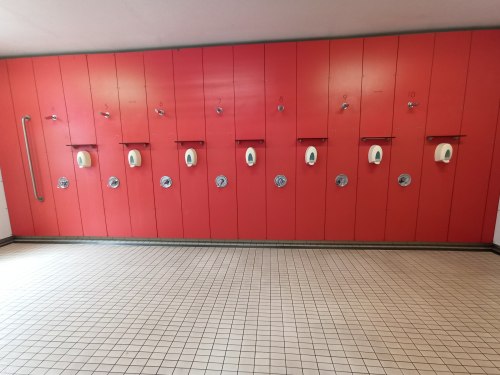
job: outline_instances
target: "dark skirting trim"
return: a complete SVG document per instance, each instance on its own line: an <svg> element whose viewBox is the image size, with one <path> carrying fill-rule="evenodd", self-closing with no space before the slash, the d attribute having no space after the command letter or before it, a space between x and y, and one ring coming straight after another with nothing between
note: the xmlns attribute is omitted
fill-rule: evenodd
<svg viewBox="0 0 500 375"><path fill-rule="evenodd" d="M14 242L14 237L12 236L2 239L0 239L0 247L5 246L9 244Z"/></svg>
<svg viewBox="0 0 500 375"><path fill-rule="evenodd" d="M492 249L491 247L492 252L498 255L500 255L500 246L496 244L492 244Z"/></svg>
<svg viewBox="0 0 500 375"><path fill-rule="evenodd" d="M369 242L347 241L294 241L228 240L184 239L163 239L129 238L89 237L36 237L16 236L12 241L16 243L37 243L70 244L96 244L146 246L177 246L188 247L192 246L205 247L229 247L252 248L279 248L302 249L356 249L367 250L371 249L380 250L443 250L466 251L495 251L492 244L484 243L453 243L431 242Z"/></svg>

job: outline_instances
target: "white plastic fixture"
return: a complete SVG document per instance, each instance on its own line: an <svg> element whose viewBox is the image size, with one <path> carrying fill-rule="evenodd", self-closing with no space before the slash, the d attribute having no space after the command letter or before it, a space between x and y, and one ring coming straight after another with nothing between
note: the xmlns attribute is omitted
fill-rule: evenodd
<svg viewBox="0 0 500 375"><path fill-rule="evenodd" d="M88 151L79 151L77 154L77 163L79 168L87 168L91 167L91 157Z"/></svg>
<svg viewBox="0 0 500 375"><path fill-rule="evenodd" d="M314 146L310 146L306 149L305 156L305 162L307 165L311 165L311 166L315 164L317 160L317 150Z"/></svg>
<svg viewBox="0 0 500 375"><path fill-rule="evenodd" d="M139 151L134 149L135 150L130 150L128 154L128 161L131 168L138 167L140 167L142 164L142 159L141 155Z"/></svg>
<svg viewBox="0 0 500 375"><path fill-rule="evenodd" d="M368 162L374 164L378 165L381 163L383 156L383 151L381 146L377 145L372 145L369 150L368 155Z"/></svg>
<svg viewBox="0 0 500 375"><path fill-rule="evenodd" d="M442 143L436 146L434 157L435 161L438 162L449 163L452 157L453 151L452 145L448 143Z"/></svg>
<svg viewBox="0 0 500 375"><path fill-rule="evenodd" d="M252 166L256 164L256 158L257 160L256 151L253 147L248 147L245 154L245 159L248 166Z"/></svg>
<svg viewBox="0 0 500 375"><path fill-rule="evenodd" d="M191 167L196 166L197 162L197 154L195 149L191 148L189 149L187 149L185 153L185 162L187 166L187 167Z"/></svg>

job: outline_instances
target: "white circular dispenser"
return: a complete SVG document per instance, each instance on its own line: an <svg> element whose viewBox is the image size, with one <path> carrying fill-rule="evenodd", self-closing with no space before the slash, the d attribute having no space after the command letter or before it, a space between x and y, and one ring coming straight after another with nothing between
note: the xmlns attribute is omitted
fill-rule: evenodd
<svg viewBox="0 0 500 375"><path fill-rule="evenodd" d="M383 156L383 151L381 146L377 145L372 145L369 150L368 155L368 163L372 163L377 165L381 163Z"/></svg>
<svg viewBox="0 0 500 375"><path fill-rule="evenodd" d="M453 149L451 144L447 143L442 143L438 145L437 144L435 151L434 158L436 162L438 162L449 163L451 159L453 153Z"/></svg>
<svg viewBox="0 0 500 375"><path fill-rule="evenodd" d="M196 166L197 162L197 154L195 149L191 148L189 149L187 149L185 153L185 162L187 166L187 167L191 167Z"/></svg>
<svg viewBox="0 0 500 375"><path fill-rule="evenodd" d="M317 150L314 146L310 146L306 149L305 156L305 162L307 165L311 165L311 166L315 164L317 160Z"/></svg>
<svg viewBox="0 0 500 375"><path fill-rule="evenodd" d="M138 167L140 167L142 164L142 159L141 155L139 151L134 149L135 150L130 150L128 154L128 161L131 168Z"/></svg>
<svg viewBox="0 0 500 375"><path fill-rule="evenodd" d="M79 168L87 168L91 167L91 157L88 151L79 151L77 154L77 163Z"/></svg>
<svg viewBox="0 0 500 375"><path fill-rule="evenodd" d="M252 166L256 164L256 152L254 148L252 147L248 147L245 154L245 159L248 166Z"/></svg>

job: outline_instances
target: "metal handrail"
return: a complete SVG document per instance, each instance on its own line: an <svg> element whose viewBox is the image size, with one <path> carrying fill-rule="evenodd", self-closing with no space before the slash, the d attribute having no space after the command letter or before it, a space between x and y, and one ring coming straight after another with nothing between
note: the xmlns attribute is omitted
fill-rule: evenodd
<svg viewBox="0 0 500 375"><path fill-rule="evenodd" d="M26 115L21 118L22 124L24 137L27 155L28 160L28 164L31 176L32 184L35 198L40 202L44 202L44 197L38 195L38 193L34 174L29 145L27 133L26 128L26 121L31 119L30 115Z"/></svg>

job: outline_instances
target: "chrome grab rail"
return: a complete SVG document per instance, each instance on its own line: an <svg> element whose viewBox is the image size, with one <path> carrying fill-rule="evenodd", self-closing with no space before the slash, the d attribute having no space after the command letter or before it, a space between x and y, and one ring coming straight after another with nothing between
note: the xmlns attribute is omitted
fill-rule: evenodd
<svg viewBox="0 0 500 375"><path fill-rule="evenodd" d="M31 120L31 117L28 115L26 115L21 118L22 124L24 137L27 155L28 160L28 164L31 176L32 184L35 197L38 201L42 202L44 201L44 197L38 195L38 193L34 174L33 169L30 150L26 128L26 120Z"/></svg>

